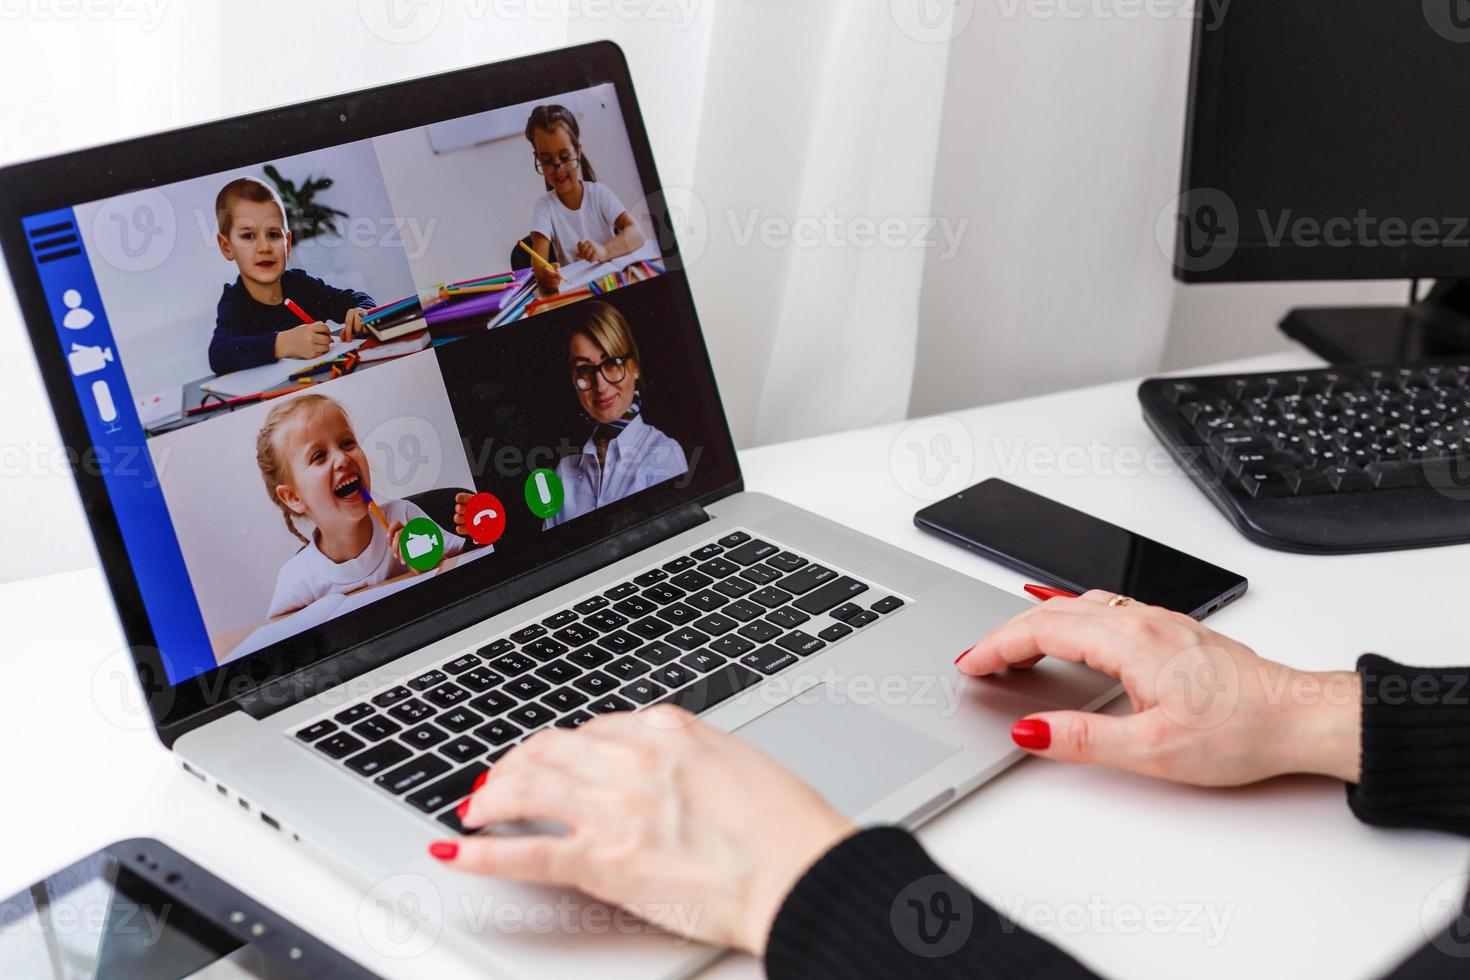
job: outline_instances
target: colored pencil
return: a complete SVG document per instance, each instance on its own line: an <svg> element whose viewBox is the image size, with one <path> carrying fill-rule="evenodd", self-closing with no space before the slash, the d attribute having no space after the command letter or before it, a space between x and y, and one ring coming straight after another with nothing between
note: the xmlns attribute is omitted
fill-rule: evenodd
<svg viewBox="0 0 1470 980"><path fill-rule="evenodd" d="M315 319L306 313L300 306L288 298L284 300L284 305L305 324L309 325L315 323Z"/></svg>

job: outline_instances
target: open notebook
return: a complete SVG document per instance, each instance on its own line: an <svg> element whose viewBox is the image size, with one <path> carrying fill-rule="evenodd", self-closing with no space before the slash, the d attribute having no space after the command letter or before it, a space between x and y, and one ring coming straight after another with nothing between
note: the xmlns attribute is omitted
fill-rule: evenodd
<svg viewBox="0 0 1470 980"><path fill-rule="evenodd" d="M284 358L269 364L218 376L199 385L205 390L224 397L236 397L255 394L280 388L288 382L292 374L341 356L355 349L365 342L365 337L346 341L336 340L325 354L316 358L304 359Z"/></svg>

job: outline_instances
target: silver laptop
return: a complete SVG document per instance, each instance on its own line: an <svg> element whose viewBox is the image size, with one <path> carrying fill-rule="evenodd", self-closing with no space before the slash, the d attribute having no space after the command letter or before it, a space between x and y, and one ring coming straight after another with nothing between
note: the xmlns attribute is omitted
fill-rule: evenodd
<svg viewBox="0 0 1470 980"><path fill-rule="evenodd" d="M450 872L426 855L428 841L463 832L453 813L478 776L535 730L672 701L770 752L856 821L919 824L1017 760L1008 726L1028 711L1100 706L1115 685L1083 668L1055 663L995 680L963 681L954 656L1027 603L744 486L683 266L625 62L615 45L597 44L412 81L11 167L0 173L0 237L111 588L160 737L205 791L369 888L385 913L431 929L497 976L662 977L689 974L717 953L640 928L507 928L487 907L587 909L577 897Z"/></svg>

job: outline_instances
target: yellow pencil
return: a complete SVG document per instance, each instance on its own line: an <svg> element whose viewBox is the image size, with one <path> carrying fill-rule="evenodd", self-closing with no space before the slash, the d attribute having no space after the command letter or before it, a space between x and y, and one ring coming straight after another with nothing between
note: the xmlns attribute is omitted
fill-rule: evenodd
<svg viewBox="0 0 1470 980"><path fill-rule="evenodd" d="M450 287L447 291L448 296L457 296L507 290L515 283L498 283L486 285L463 287Z"/></svg>
<svg viewBox="0 0 1470 980"><path fill-rule="evenodd" d="M534 263L548 271L555 273L561 279L560 273L543 257L533 249L528 246L524 241L519 241L518 245L531 256Z"/></svg>

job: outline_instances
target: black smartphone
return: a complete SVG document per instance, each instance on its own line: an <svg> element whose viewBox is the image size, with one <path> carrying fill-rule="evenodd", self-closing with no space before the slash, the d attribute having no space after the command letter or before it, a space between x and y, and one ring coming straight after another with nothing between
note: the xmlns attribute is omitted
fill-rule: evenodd
<svg viewBox="0 0 1470 980"><path fill-rule="evenodd" d="M1036 579L1037 583L1080 593L1094 588L1118 593L1202 619L1245 593L1249 584L1243 576L998 479L989 479L917 512L915 525Z"/></svg>

